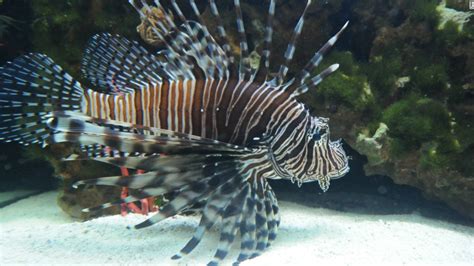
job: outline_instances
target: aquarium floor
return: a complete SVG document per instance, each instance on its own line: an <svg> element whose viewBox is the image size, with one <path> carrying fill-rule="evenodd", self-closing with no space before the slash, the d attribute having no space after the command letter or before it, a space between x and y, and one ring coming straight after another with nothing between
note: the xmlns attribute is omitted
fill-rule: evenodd
<svg viewBox="0 0 474 266"><path fill-rule="evenodd" d="M365 215L340 212L318 208L310 208L294 203L280 201L282 220L278 238L272 247L262 255L242 265L327 265L341 264L348 265L375 264L470 265L474 260L474 228L426 218L415 214L405 215ZM198 216L179 216L168 219L150 228L139 230L127 229L126 226L135 224L143 220L143 216L137 215L105 217L85 222L74 221L63 213L56 204L57 192L48 192L25 199L0 209L0 260L2 264L110 264L133 265L137 264L160 265L202 265L209 261L214 253L218 236L216 231L211 232L206 240L187 258L174 262L169 258L184 245L191 236L194 228L198 223ZM229 257L234 258L238 251L235 247ZM233 261L227 260L226 265Z"/></svg>

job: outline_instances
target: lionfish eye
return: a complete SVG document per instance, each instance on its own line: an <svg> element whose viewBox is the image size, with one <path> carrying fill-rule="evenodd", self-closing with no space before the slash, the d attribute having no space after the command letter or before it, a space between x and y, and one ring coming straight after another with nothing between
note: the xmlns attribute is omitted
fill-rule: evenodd
<svg viewBox="0 0 474 266"><path fill-rule="evenodd" d="M326 129L323 128L318 131L319 132L313 133L312 138L315 141L319 141L322 137L325 133L326 135Z"/></svg>
<svg viewBox="0 0 474 266"><path fill-rule="evenodd" d="M318 131L316 134L315 132L312 136L312 139L315 141L319 141L321 139L321 135Z"/></svg>

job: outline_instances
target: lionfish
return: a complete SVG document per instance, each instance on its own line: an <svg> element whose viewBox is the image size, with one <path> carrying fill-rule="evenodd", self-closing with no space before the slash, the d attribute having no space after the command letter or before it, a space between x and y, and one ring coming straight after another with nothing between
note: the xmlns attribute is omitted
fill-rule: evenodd
<svg viewBox="0 0 474 266"><path fill-rule="evenodd" d="M211 35L194 0L188 0L197 21L187 20L176 0L171 0L170 14L160 21L153 21L154 31L165 47L155 53L151 53L134 41L106 33L95 35L86 48L81 70L84 77L99 89L95 90L84 87L44 54L32 53L17 58L0 68L0 106L1 110L0 139L5 142L18 142L26 145L36 143L45 145L64 142L80 144L89 159L127 168L144 170L146 173L126 176L111 176L76 182L75 186L86 184L126 187L136 189L134 193L122 199L85 210L92 211L172 192L174 197L155 214L134 228L144 228L198 205L202 216L193 236L173 259L177 259L191 252L200 242L206 232L216 224L220 227L220 237L214 257L210 264L216 264L224 259L236 237L240 234L240 251L236 263L258 256L275 240L280 221L278 202L267 179L288 179L300 185L305 182L317 181L323 191L327 191L331 179L339 178L349 171L348 160L340 141L331 141L327 118L311 116L303 104L296 101L295 97L315 87L338 68L338 64L333 64L316 76L311 74L348 24L347 23L317 51L302 70L290 79L287 75L311 0L308 1L295 27L284 55L284 62L276 73L270 73L270 61L275 0L269 1L262 51L258 67L251 65L240 1L234 0L237 30L240 43L240 60L235 59L215 0L209 0L210 12L217 24L217 35ZM129 1L142 17L146 19L145 11L153 7L143 1ZM155 0L153 5L164 10L159 0Z"/></svg>

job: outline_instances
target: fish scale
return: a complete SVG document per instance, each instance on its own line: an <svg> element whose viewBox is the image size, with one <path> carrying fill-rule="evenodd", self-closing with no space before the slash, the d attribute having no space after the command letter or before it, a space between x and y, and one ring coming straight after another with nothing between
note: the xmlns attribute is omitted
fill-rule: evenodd
<svg viewBox="0 0 474 266"><path fill-rule="evenodd" d="M86 89L45 55L33 53L20 57L0 67L0 140L7 142L15 141L26 145L37 143L45 145L69 141L81 146L85 154L67 157L67 160L88 159L123 167L145 170L144 175L112 176L80 181L73 185L77 188L86 184L113 186L126 186L137 189L136 193L120 200L85 209L84 211L95 211L120 204L134 202L144 198L172 193L176 196L163 206L160 212L134 227L144 228L193 207L196 202L202 202L202 218L192 238L172 259L178 259L193 251L211 227L217 224L220 228L220 236L211 265L217 264L224 259L233 243L240 240L240 250L236 263L259 256L275 240L280 222L278 201L267 179L287 179L300 185L305 182L317 181L323 192L327 190L331 180L345 175L349 170L347 157L339 141L331 141L328 119L313 116L295 97L314 88L328 76L338 69L338 64L331 65L316 76L311 74L348 25L347 23L315 53L305 66L293 77L288 77L289 65L297 51L296 44L300 36L311 1L306 2L283 55L284 61L273 76L270 59L274 16L278 12L275 0L270 0L264 33L263 48L258 67L250 65L250 57L240 0L234 0L235 22L240 50L239 61L232 53L229 39L215 0L209 0L210 15L217 21L217 35L209 31L194 0L187 2L198 21L189 21L177 1L171 1L171 6L165 6L157 0L153 4L163 10L164 20L149 21L151 29L164 46L155 53L150 52L138 43L119 36L106 33L94 35L86 46L81 71L94 87ZM142 19L146 20L153 7L145 1L129 0Z"/></svg>

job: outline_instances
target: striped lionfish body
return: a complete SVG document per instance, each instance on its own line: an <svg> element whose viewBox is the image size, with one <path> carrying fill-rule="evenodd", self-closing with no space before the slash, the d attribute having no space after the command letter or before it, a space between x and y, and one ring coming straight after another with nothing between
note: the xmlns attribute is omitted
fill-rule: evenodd
<svg viewBox="0 0 474 266"><path fill-rule="evenodd" d="M76 186L86 184L124 186L137 190L128 197L85 210L90 211L173 192L175 197L161 208L158 213L134 227L142 228L184 211L199 202L204 203L201 209L202 217L194 235L174 259L189 253L198 245L206 231L216 224L221 227L220 239L212 265L224 259L236 236L240 235L241 250L237 262L257 256L275 239L279 222L278 203L267 179L288 179L299 184L316 180L325 192L331 180L343 176L349 170L347 157L339 141L330 141L328 119L312 116L294 97L315 87L327 76L336 70L338 65L333 65L317 75L310 76L327 51L332 47L347 24L316 52L301 72L291 79L287 79L288 65L294 56L296 42L302 30L305 14L311 1L307 3L284 55L285 62L279 67L278 72L270 77L269 63L275 0L270 0L264 41L259 66L254 68L250 63L244 24L239 0L234 0L240 44L240 60L234 59L215 0L209 0L209 7L218 24L216 37L210 34L194 1L188 1L199 22L187 20L176 1L172 0L169 13L163 21L153 21L153 31L165 46L158 52L152 54L137 43L115 35L99 34L92 38L86 50L82 66L82 74L98 89L94 90L84 88L45 55L34 53L20 57L0 68L1 140L19 142L25 144L71 142L81 144L88 158L123 167L146 170L145 174L125 176L112 176L76 182ZM144 20L151 7L144 1L130 1ZM164 10L159 0L154 2L157 7Z"/></svg>

